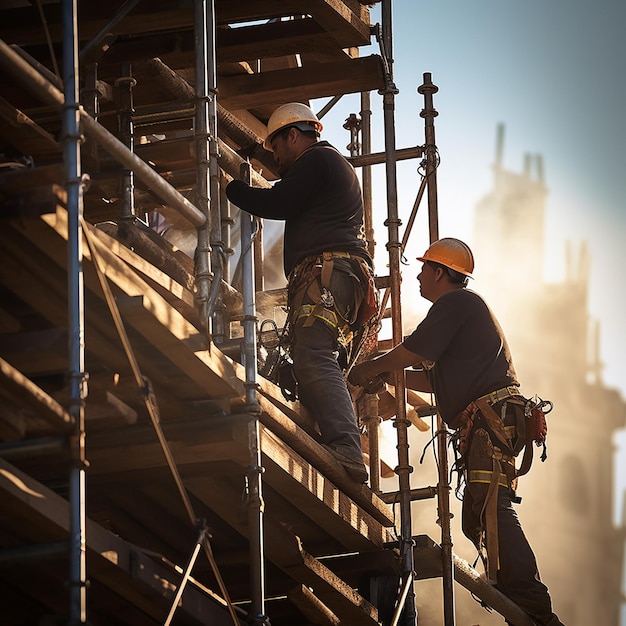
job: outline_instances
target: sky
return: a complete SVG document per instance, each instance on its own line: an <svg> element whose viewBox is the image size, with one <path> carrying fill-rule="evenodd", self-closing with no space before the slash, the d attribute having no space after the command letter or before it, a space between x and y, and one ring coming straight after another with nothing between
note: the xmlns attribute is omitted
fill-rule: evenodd
<svg viewBox="0 0 626 626"><path fill-rule="evenodd" d="M576 245L586 241L591 255L590 316L601 324L601 357L605 365L603 382L626 393L626 369L620 364L626 349L626 333L623 322L626 300L618 281L620 254L626 242L626 126L622 117L626 111L626 38L622 35L626 19L626 2L616 0L444 0L428 3L418 0L393 1L394 79L399 91L395 101L397 148L423 144L422 96L415 92L428 71L440 91L435 95L436 141L441 158L438 176L440 235L464 238L470 243L474 205L491 189L497 124L505 124L504 168L521 173L525 154L542 155L548 195L547 204L545 282L558 282L564 279L566 240ZM416 194L415 161L398 164L399 212L409 212ZM349 136L341 128L346 116L341 103L323 120L328 130L340 128L338 148L344 149ZM374 125L382 107L373 93ZM375 134L374 151L383 149L381 132ZM372 22L380 21L379 4L372 12ZM349 112L358 112L353 98Z"/></svg>
<svg viewBox="0 0 626 626"><path fill-rule="evenodd" d="M626 246L626 73L625 0L393 0L394 79L399 91L395 99L397 148L423 145L422 96L415 92L428 71L440 91L434 95L436 139L441 161L438 172L439 236L456 236L472 244L473 212L478 201L491 189L497 125L505 124L504 168L522 173L524 154L542 155L547 189L544 282L562 282L565 277L565 246L568 241L577 246L586 241L591 257L589 315L600 323L600 358L604 364L603 381L608 387L617 388L626 399L626 368L621 364L626 350L626 299L623 286L623 251ZM359 98L349 96L324 117L324 137L345 152L349 134L341 127L349 112L359 113ZM398 164L398 198L400 215L410 213L419 181L414 160ZM626 487L626 429L615 435L617 496L622 498ZM373 125L382 121L380 97L372 93ZM414 243L419 254L429 245L425 228ZM615 523L626 524L619 514L626 509L616 497ZM382 130L378 130L372 151L383 150ZM411 262L410 278L419 271L413 254L406 254ZM372 22L380 22L380 7L372 8ZM386 255L383 238L379 235L378 254ZM520 280L535 280L520 269ZM361 50L361 55L378 52L376 48ZM626 608L620 622L626 626Z"/></svg>

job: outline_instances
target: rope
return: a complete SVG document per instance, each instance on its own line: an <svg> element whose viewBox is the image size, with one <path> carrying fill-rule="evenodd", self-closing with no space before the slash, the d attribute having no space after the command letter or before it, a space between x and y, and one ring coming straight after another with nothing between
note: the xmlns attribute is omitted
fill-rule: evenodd
<svg viewBox="0 0 626 626"><path fill-rule="evenodd" d="M82 215L80 222L104 296L113 318L118 333L138 386L142 393L145 405L170 470L192 525L197 525L198 520L166 439L161 426L158 404L150 381L141 372L129 339L118 307L104 272L100 265L100 259L96 249L96 243ZM225 601L234 624L239 624L234 608L216 563L210 544L207 533L204 533L201 541Z"/></svg>

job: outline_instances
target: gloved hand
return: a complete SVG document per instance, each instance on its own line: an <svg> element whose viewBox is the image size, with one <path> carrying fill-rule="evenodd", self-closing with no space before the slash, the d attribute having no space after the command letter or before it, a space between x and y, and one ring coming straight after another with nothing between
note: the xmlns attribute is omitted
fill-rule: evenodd
<svg viewBox="0 0 626 626"><path fill-rule="evenodd" d="M351 384L362 387L366 387L372 378L368 373L370 362L368 361L363 361L363 362L355 364L352 368L348 376L348 380Z"/></svg>
<svg viewBox="0 0 626 626"><path fill-rule="evenodd" d="M357 386L364 387L365 393L372 394L382 393L386 388L385 383L392 379L393 375L389 372L385 372L372 376L370 372L372 369L370 365L372 361L366 361L354 365L348 376L348 381L352 384Z"/></svg>

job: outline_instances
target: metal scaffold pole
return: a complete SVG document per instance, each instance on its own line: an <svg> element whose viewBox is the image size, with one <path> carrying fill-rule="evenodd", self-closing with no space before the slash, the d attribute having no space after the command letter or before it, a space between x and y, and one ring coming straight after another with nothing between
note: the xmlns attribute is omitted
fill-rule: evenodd
<svg viewBox="0 0 626 626"><path fill-rule="evenodd" d="M261 450L260 433L258 416L260 409L256 395L257 381L257 345L256 336L257 322L255 302L254 259L254 218L244 211L240 211L241 263L242 268L243 326L244 330L243 349L243 362L246 374L246 410L255 417L248 424L248 444L250 455L250 464L247 469L246 486L250 540L250 580L251 594L250 623L256 626L270 624L265 614L264 531L264 507L262 485L262 476L264 469L261 463ZM251 167L248 161L242 167L241 180L251 182Z"/></svg>
<svg viewBox="0 0 626 626"><path fill-rule="evenodd" d="M453 545L451 532L450 491L447 450L448 434L446 426L438 413L437 418L438 480L437 490L438 500L438 521L441 528L443 604L444 608L444 626L454 626L455 618ZM437 179L436 172L438 164L438 156L435 139L434 119L438 114L433 105L433 94L437 93L438 87L432 83L431 73L423 73L423 84L417 90L424 96L424 107L420 114L425 122L426 177L429 225L429 238L431 243L439 239L438 224Z"/></svg>
<svg viewBox="0 0 626 626"><path fill-rule="evenodd" d="M392 4L391 0L382 0L382 37L380 42L385 71L386 85L382 92L386 162L386 179L388 216L386 222L388 229L388 241L387 245L389 256L391 302L392 308L392 333L394 346L402 342L403 336L400 291L400 275L401 243L399 235L400 220L398 214L396 165L395 160L395 97L397 89L393 81ZM395 471L398 475L401 526L400 539L400 550L403 586L404 610L403 624L417 624L417 614L413 586L414 573L410 481L410 475L413 471L409 457L408 429L409 423L406 417L406 393L404 372L395 372L396 402L396 419L394 424L397 432L398 465Z"/></svg>
<svg viewBox="0 0 626 626"><path fill-rule="evenodd" d="M83 185L80 160L80 130L77 15L77 0L64 0L62 5L64 102L63 107L63 152L66 175L68 222L68 297L70 402L69 411L77 426L72 438L72 463L69 494L70 508L70 577L69 624L73 626L87 622L86 592L87 588L86 556L85 473L86 464L84 418L84 400L86 396L86 378L84 370L84 312L83 261L81 222L83 210Z"/></svg>
<svg viewBox="0 0 626 626"><path fill-rule="evenodd" d="M206 218L203 224L198 227L198 236L195 254L195 277L197 293L196 298L201 319L208 325L209 292L212 277L210 263L210 228L209 205L211 199L211 190L209 176L209 102L210 98L208 72L208 42L207 23L208 17L207 0L194 0L194 7L195 99L195 116L194 133L196 156L196 205Z"/></svg>

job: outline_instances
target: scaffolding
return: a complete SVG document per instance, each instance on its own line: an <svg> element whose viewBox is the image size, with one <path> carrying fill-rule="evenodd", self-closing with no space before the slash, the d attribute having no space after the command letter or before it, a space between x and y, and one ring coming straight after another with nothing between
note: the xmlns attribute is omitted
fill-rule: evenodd
<svg viewBox="0 0 626 626"><path fill-rule="evenodd" d="M260 414L269 414L298 459L309 445L302 434L293 435L289 418L304 428L308 423L289 403L277 398L258 374L258 296L264 294L264 251L261 225L244 212L239 213L240 287L237 291L228 283L236 272L230 267L232 219L223 191L225 181L236 176L262 187L272 183L252 167L251 160L268 165L260 136L220 104L217 63L219 34L215 0L193 0L194 85L155 56L144 62L144 67L166 90L177 95L175 107L135 111L133 64L123 62L115 85L119 88L118 136L102 124L99 97L103 87L98 78L98 61L115 29L139 5L137 0L124 2L79 52L78 26L81 18L76 0L62 0L63 75L61 84L18 47L0 41L0 66L36 98L61 114L67 217L67 284L70 393L66 429L72 459L69 486L69 543L49 543L38 547L39 555L69 550L69 624L88 623L89 591L86 553L89 541L86 503L90 497L85 473L89 465L85 411L87 399L85 296L83 241L87 240L89 253L117 331L189 523L195 533L186 565L178 568L180 582L168 593L169 609L163 623L170 624L188 589L199 589L220 607L220 623L268 624L273 615L267 609L263 445L276 445L261 421ZM239 378L242 401L239 407L245 434L245 499L249 547L249 599L245 610L231 600L210 544L210 529L194 504L203 490L197 486L192 499L159 416L158 393L134 356L133 347L106 275L107 254L84 215L83 196L90 183L80 164L91 157L82 150L83 134L118 163L120 180L119 222L143 230L148 220L136 208L137 180L168 209L168 219L181 219L197 231L193 269L194 325L206 333L205 353L217 348L233 360L217 362L215 379ZM417 625L419 604L415 595L417 539L413 534L411 507L413 500L436 497L442 542L430 546L440 561L445 626L455 624L454 578L513 623L523 626L533 623L518 608L481 580L476 572L452 553L447 456L449 431L437 417L439 471L437 487L412 488L407 411L407 392L403 373L396 373L394 388L398 459L398 492L381 493L378 442L379 417L375 398L368 398L363 417L369 441L371 489L350 485L332 460L318 451L320 468L366 512L363 517L387 520L383 503L399 502L400 517L398 539L390 546L379 540L379 546L397 561L398 581L386 600L369 613L359 608L360 597L347 589L335 606L347 608L345 623L379 624L383 606L390 610L384 624ZM371 90L360 92L360 116L353 115L345 122L351 136L349 161L361 170L368 244L373 252L372 165L385 166L389 276L378 277L384 312L389 302L393 346L403 341L400 261L423 196L427 197L430 241L438 239L434 93L438 90L427 72L418 91L424 98L425 145L400 149L396 147L393 59L392 1L381 1L381 24L371 29L381 49L377 57L384 124L384 153L371 154ZM178 192L174 174L170 182L140 156L135 134L137 124L175 123L193 118L194 195ZM407 158L424 158L425 173L402 238L397 194L396 161ZM305 575L289 599L314 623L344 623L342 615L333 614ZM64 444L34 441L26 445L3 444L0 454L5 461L23 459L35 450L62 448ZM209 591L193 576L203 547L220 593ZM2 561L26 559L28 550L5 549ZM319 578L330 587L336 574L315 562ZM240 145L238 151L218 136L218 124ZM230 326L234 318L243 326L243 337L231 337ZM304 563L310 556L298 542L295 549ZM82 105L79 88L81 71L85 82ZM239 314L228 315L234 301ZM340 93L320 116L337 103ZM312 28L306 19L298 27ZM249 20L264 18L250 13ZM296 89L292 99L303 97ZM177 182L189 174L182 171Z"/></svg>

